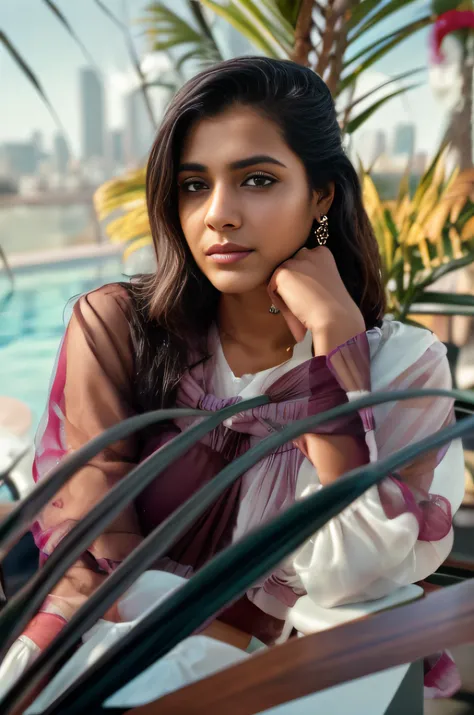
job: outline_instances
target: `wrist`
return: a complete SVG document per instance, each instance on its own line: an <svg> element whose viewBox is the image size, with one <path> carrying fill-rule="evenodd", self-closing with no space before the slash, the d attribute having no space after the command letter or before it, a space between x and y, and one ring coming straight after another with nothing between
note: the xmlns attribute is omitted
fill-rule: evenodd
<svg viewBox="0 0 474 715"><path fill-rule="evenodd" d="M314 352L315 356L327 355L357 335L365 331L365 325L363 321L353 321L349 324L347 320L340 319L323 326L319 325L317 329L312 329L313 342Z"/></svg>
<svg viewBox="0 0 474 715"><path fill-rule="evenodd" d="M40 612L29 623L22 635L28 638L43 651L62 629L66 622L62 617L55 614Z"/></svg>

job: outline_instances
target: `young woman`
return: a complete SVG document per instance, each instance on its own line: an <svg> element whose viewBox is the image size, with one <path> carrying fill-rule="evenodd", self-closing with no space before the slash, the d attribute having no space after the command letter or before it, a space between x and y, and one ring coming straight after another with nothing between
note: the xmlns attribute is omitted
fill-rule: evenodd
<svg viewBox="0 0 474 715"><path fill-rule="evenodd" d="M156 268L130 284L112 284L79 298L60 350L47 409L38 434L34 479L42 479L63 457L115 423L138 412L168 406L195 407L210 410L262 393L271 395L271 404L237 415L209 435L157 478L91 547L54 590L15 647L25 664L47 645L81 604L152 529L233 459L280 426L327 409L368 391L428 387L449 388L451 383L445 348L431 333L384 318L384 290L377 244L363 206L358 178L344 151L333 100L323 81L310 70L286 61L247 56L216 65L190 80L170 104L150 155L147 176L148 209L156 255ZM219 622L270 645L280 635L288 610L303 593L325 607L384 596L399 587L425 578L444 561L452 545L451 516L462 500L464 475L461 446L457 443L415 461L376 486L314 536L295 555L219 616ZM442 397L383 405L322 428L280 448L243 475L156 564L156 569L187 578L222 549L309 492L323 488L352 468L388 454L446 426L453 420L453 402ZM77 521L136 464L194 422L181 419L115 445L85 467L43 511L33 530L43 562ZM106 618L119 621L120 613L114 608Z"/></svg>

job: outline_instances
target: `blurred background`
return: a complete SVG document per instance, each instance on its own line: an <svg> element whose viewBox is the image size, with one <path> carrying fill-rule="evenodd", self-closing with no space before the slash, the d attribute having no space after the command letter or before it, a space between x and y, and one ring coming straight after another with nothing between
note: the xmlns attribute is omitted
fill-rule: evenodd
<svg viewBox="0 0 474 715"><path fill-rule="evenodd" d="M121 0L7 0L0 5L0 74L2 101L0 131L0 422L7 430L33 434L45 405L51 371L70 308L69 299L102 284L153 267L144 191L146 158L167 104L178 88L200 69L224 58L250 53L285 58L310 66L326 80L336 100L346 149L360 173L366 206L381 247L390 314L399 319L429 326L447 344L455 381L462 387L474 386L474 367L471 328L474 303L470 265L474 257L473 80L474 42L474 4L452 0Z"/></svg>

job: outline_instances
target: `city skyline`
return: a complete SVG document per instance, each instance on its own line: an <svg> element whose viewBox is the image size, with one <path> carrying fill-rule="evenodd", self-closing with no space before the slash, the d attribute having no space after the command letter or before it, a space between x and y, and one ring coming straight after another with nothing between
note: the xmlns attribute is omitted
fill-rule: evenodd
<svg viewBox="0 0 474 715"><path fill-rule="evenodd" d="M17 0L16 4L1 8L0 15L2 28L34 68L63 123L74 154L79 156L81 131L80 126L80 110L74 84L78 72L85 62L80 50L47 8L34 0ZM105 113L110 130L117 129L125 123L123 100L124 87L128 90L135 77L121 33L93 3L78 6L59 2L61 9L84 42L102 73L107 95ZM47 143L51 144L57 130L46 108L8 54L2 49L0 56L3 96L8 110L0 125L0 142L27 140L36 129L42 132ZM401 98L397 97L382 107L364 126L369 129L390 128L401 122L414 123L420 138L420 149L431 153L436 149L445 121L446 110L434 95L427 81L420 87ZM378 63L363 77L358 90L360 94L388 77L428 62L427 32L422 32L408 40ZM127 0L129 19L140 18L147 0ZM132 28L140 57L144 56L146 47L140 26L132 22ZM118 0L108 0L107 6L115 12L119 12L122 5ZM30 19L27 27L22 20L26 13Z"/></svg>
<svg viewBox="0 0 474 715"><path fill-rule="evenodd" d="M76 156L72 156L67 139L63 132L57 130L49 142L45 142L43 132L36 127L30 136L23 141L0 141L0 177L18 180L23 176L50 176L55 172L61 175L76 173L78 168L91 169L96 176L103 173L103 179L108 178L115 172L142 164L150 151L156 130L152 117L159 122L172 95L170 88L161 86L147 89L149 108L141 88L132 88L122 96L124 107L124 123L118 127L111 127L105 112L107 93L102 77L91 67L81 67L76 79L80 117L80 145ZM165 72L171 67L163 64L160 71ZM172 81L173 77L168 73L164 78Z"/></svg>

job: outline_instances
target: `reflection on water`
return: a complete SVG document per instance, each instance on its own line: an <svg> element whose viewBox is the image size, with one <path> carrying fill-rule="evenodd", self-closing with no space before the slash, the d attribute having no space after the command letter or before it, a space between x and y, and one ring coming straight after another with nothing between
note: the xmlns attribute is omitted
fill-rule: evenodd
<svg viewBox="0 0 474 715"><path fill-rule="evenodd" d="M98 229L92 204L71 204L52 206L31 206L23 205L0 208L0 244L8 256L14 253L34 252L55 249L87 243L95 243L98 239Z"/></svg>

